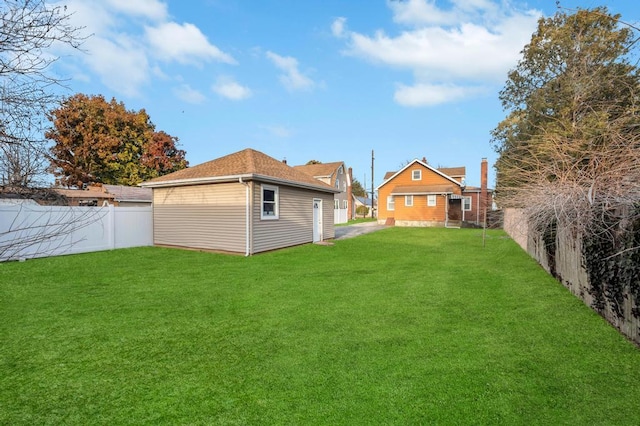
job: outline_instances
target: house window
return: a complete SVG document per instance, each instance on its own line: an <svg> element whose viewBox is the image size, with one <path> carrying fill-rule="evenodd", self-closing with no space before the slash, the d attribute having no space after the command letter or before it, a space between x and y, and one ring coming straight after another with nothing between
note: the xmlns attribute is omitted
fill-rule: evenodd
<svg viewBox="0 0 640 426"><path fill-rule="evenodd" d="M437 202L436 197L436 195L427 195L427 206L431 207L436 206Z"/></svg>
<svg viewBox="0 0 640 426"><path fill-rule="evenodd" d="M262 185L261 187L262 191L261 196L261 219L268 219L266 220L278 219L279 211L278 205L279 203L279 194L278 187L267 185Z"/></svg>
<svg viewBox="0 0 640 426"><path fill-rule="evenodd" d="M348 200L343 200L343 208L346 209L348 208Z"/></svg>
<svg viewBox="0 0 640 426"><path fill-rule="evenodd" d="M464 197L463 200L463 210L466 211L470 211L472 208L472 198L470 197Z"/></svg>
<svg viewBox="0 0 640 426"><path fill-rule="evenodd" d="M395 204L394 197L395 196L391 195L387 197L387 210L389 211L393 211L395 208Z"/></svg>
<svg viewBox="0 0 640 426"><path fill-rule="evenodd" d="M421 180L421 170L413 170L412 173L412 180L417 181Z"/></svg>
<svg viewBox="0 0 640 426"><path fill-rule="evenodd" d="M405 206L409 207L413 206L413 195L406 195L405 198Z"/></svg>
<svg viewBox="0 0 640 426"><path fill-rule="evenodd" d="M339 209L339 200L334 200L334 209Z"/></svg>

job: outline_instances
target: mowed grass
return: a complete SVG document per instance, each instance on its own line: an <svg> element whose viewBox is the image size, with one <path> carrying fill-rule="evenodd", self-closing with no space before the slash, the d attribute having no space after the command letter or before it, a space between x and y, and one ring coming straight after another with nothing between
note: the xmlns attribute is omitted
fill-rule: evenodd
<svg viewBox="0 0 640 426"><path fill-rule="evenodd" d="M249 258L162 248L140 248L0 264L0 424L331 424L515 424L640 425L640 351L548 275L500 231L490 231L483 249L481 230L391 228L328 246L306 245Z"/></svg>

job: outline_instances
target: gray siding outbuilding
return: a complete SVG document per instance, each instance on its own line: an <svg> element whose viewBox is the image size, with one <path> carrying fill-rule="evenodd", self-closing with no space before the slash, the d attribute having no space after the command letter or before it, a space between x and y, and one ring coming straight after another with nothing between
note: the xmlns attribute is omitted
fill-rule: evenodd
<svg viewBox="0 0 640 426"><path fill-rule="evenodd" d="M153 188L154 244L239 253L247 255L327 239L334 238L334 220L333 211L336 189L258 151L246 149L236 153L145 182L142 186ZM321 207L314 211L314 205Z"/></svg>

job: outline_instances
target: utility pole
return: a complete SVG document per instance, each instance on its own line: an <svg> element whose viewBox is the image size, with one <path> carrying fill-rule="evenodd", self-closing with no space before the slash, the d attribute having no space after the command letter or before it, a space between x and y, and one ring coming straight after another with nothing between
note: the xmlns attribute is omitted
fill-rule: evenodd
<svg viewBox="0 0 640 426"><path fill-rule="evenodd" d="M374 150L372 150L371 159L371 217L374 218Z"/></svg>

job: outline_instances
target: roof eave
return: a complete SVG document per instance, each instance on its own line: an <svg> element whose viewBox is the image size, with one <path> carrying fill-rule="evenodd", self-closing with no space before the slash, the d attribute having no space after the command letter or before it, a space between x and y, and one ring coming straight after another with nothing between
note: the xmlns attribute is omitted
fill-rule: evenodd
<svg viewBox="0 0 640 426"><path fill-rule="evenodd" d="M317 190L330 193L339 193L341 191L328 186L321 186L308 183L277 178L265 175L253 174L242 174L240 175L234 175L214 177L210 177L186 179L180 179L158 182L143 182L139 186L155 188L196 185L214 183L227 183L236 182L240 180L257 180L269 183L282 184L309 189Z"/></svg>

